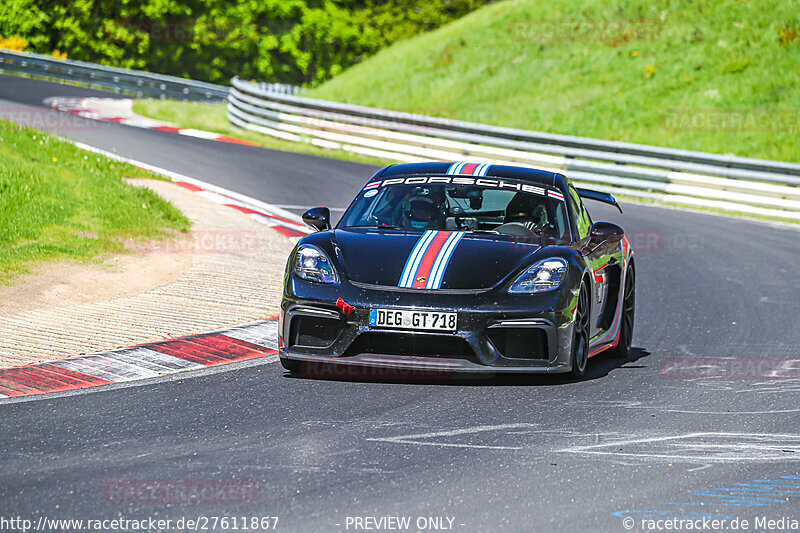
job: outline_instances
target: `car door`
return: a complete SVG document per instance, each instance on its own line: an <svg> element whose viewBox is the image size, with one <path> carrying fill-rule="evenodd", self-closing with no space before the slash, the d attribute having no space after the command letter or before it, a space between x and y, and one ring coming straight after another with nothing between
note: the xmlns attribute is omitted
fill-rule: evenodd
<svg viewBox="0 0 800 533"><path fill-rule="evenodd" d="M602 334L611 327L609 316L613 317L613 308L616 303L611 301L611 297L615 295L614 286L618 287L619 279L619 269L614 254L615 247L607 242L596 246L590 242L592 220L576 189L569 183L569 203L575 225L577 246L589 265L592 272L591 291L592 291L591 324L590 336L595 337Z"/></svg>

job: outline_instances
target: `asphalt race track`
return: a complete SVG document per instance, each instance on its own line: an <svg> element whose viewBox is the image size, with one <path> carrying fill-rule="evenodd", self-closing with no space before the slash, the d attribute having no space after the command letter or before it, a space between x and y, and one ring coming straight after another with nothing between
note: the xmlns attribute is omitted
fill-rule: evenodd
<svg viewBox="0 0 800 533"><path fill-rule="evenodd" d="M332 207L346 207L359 187L378 167L320 157L305 156L243 145L237 145L183 136L156 130L145 131L113 123L90 121L81 118L69 117L61 134L84 143L225 187L274 204L322 204L327 202ZM85 96L118 96L113 94L0 74L0 116L6 117L11 114L25 110L51 96L81 96L80 91L86 91ZM58 113L47 109L46 113Z"/></svg>
<svg viewBox="0 0 800 533"><path fill-rule="evenodd" d="M800 476L800 449L800 380L786 378L800 376L800 323L798 319L800 232L776 225L649 206L624 204L624 216L604 205L591 205L593 216L624 225L637 254L638 304L633 355L625 364L594 357L585 380L575 383L543 378L507 378L474 382L380 382L289 378L278 364L242 363L217 371L0 404L0 516L90 519L195 518L202 516L279 516L278 531L355 531L355 517L411 517L411 530L432 528L428 517L448 517L453 531L624 531L623 518L661 517L800 518ZM82 142L198 178L274 204L343 207L375 169L367 165L200 139L98 122L91 127L60 132ZM186 481L249 482L258 486L257 493L225 503L175 503L114 496L120 482L155 481L170 483ZM45 97L89 94L93 91L4 76L0 78L0 106L38 105ZM673 370L677 361L705 361L726 373L723 379L695 379L697 374Z"/></svg>

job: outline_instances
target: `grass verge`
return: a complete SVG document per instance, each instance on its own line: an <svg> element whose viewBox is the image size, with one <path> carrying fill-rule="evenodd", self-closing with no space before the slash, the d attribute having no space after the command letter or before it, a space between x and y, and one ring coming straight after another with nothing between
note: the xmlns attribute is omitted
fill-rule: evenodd
<svg viewBox="0 0 800 533"><path fill-rule="evenodd" d="M435 31L399 42L306 94L311 97L511 127L767 159L800 162L800 84L796 83L800 54L800 12L796 1L768 0L755 3L736 0L554 0L550 2L519 0L494 3Z"/></svg>
<svg viewBox="0 0 800 533"><path fill-rule="evenodd" d="M148 189L133 187L123 182L122 177L153 177L148 173L132 166L81 150L44 132L19 126L6 120L0 120L0 285L8 285L17 275L28 272L32 263L64 259L93 260L125 251L124 241L130 239L156 239L168 236L170 231L188 232L190 223L176 208Z"/></svg>

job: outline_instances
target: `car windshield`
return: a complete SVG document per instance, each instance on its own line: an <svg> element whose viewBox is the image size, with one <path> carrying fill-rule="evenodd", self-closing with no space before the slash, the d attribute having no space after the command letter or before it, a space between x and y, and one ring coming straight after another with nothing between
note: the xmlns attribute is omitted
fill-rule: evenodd
<svg viewBox="0 0 800 533"><path fill-rule="evenodd" d="M338 227L372 227L411 230L445 230L475 232L495 232L519 236L540 236L568 241L570 233L565 203L557 191L549 191L541 186L514 180L476 180L486 185L476 185L472 180L464 179L468 184L450 183L431 183L427 180L450 180L450 178L415 178L395 179L370 183L359 194L342 218Z"/></svg>

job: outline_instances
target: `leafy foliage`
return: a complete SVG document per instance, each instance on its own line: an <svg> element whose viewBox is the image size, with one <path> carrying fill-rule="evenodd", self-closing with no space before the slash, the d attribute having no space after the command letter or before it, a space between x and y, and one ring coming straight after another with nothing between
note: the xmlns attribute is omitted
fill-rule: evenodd
<svg viewBox="0 0 800 533"><path fill-rule="evenodd" d="M158 0L134 1L130 0L11 0L0 4L0 36L27 39L29 50L44 53L64 50L70 58L129 68L136 68L225 84L233 75L262 80L314 85L331 77L394 42L440 26L463 15L488 2L479 0L395 0L388 2L373 0Z"/></svg>

